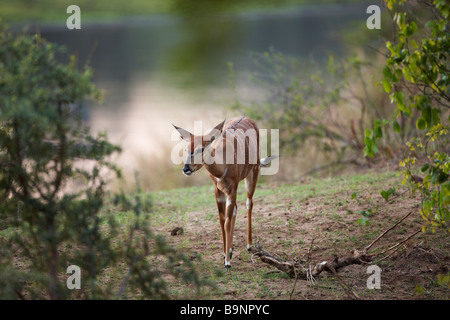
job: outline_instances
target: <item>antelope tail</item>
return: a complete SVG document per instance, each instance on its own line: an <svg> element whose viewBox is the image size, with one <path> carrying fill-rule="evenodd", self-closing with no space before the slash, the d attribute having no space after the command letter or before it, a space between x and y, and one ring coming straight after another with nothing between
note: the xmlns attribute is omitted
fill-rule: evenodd
<svg viewBox="0 0 450 320"><path fill-rule="evenodd" d="M274 159L279 157L275 155L271 156L273 155L266 157L267 158L262 158L260 161L260 167L264 167L270 164L270 162Z"/></svg>

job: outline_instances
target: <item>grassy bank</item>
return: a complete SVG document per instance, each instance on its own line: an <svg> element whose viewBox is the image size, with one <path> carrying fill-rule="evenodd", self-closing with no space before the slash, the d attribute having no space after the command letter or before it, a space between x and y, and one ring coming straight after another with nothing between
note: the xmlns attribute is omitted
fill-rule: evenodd
<svg viewBox="0 0 450 320"><path fill-rule="evenodd" d="M315 263L332 258L336 255L348 255L353 248L362 249L378 235L412 210L418 211L419 198L411 195L401 184L396 171L373 172L329 179L309 180L291 184L259 184L255 195L253 222L254 242L259 242L263 249L289 260L303 256L309 251L311 262ZM236 224L231 272L225 272L223 265L222 242L212 185L195 187L156 192L146 195L154 200L154 205L150 215L152 228L158 233L165 235L171 244L189 254L196 263L201 274L213 280L217 287L205 294L207 298L218 299L289 299L292 294L293 299L339 299L348 297L336 278L331 274L321 276L314 287L308 281L299 281L293 292L294 281L285 274L251 256L246 250L246 232L245 189L242 184L238 197L238 215ZM363 299L413 299L417 298L450 299L449 290L437 284L437 274L444 273L449 262L448 254L450 245L445 233L435 235L421 234L406 244L393 256L377 264L383 269L381 290L366 289L366 266L357 265L346 267L339 272L341 277ZM391 232L380 243L377 250L382 250L399 241L421 227L422 220L418 212L412 215L401 225ZM181 283L170 282L171 290L175 295L193 297L191 289ZM381 197L380 191L391 187L397 190L388 203ZM361 211L370 212L368 225L362 225L358 222L362 218ZM124 225L131 220L127 213L116 212ZM184 232L175 236L170 236L170 230L180 226Z"/></svg>
<svg viewBox="0 0 450 320"><path fill-rule="evenodd" d="M371 171L363 173L324 179L300 181L291 184L271 183L261 183L257 188L254 199L253 229L254 243L259 242L263 249L283 259L290 260L308 255L312 264L349 254L352 249L361 249L411 210L418 211L420 197L411 195L401 183L396 171ZM225 272L223 265L222 242L212 185L141 194L142 209L148 213L151 227L156 233L164 236L171 245L188 255L194 262L200 274L214 283L214 288L208 288L199 293L182 282L166 276L171 295L176 298L203 299L291 299L341 299L347 299L348 295L332 273L324 273L317 277L315 285L305 280L294 281L285 274L253 257L246 250L247 221L245 207L245 187L240 185L238 200L238 209L234 240L234 247L231 271ZM450 244L445 232L433 234L420 234L400 247L398 251L387 259L375 263L382 268L381 290L370 290L366 288L367 274L365 265L352 265L339 270L340 277L363 299L450 299L448 287L438 284L438 275L448 273ZM415 212L399 226L390 232L375 247L375 251L380 251L400 241L420 228L423 222L418 212ZM112 214L121 226L121 231L117 238L118 242L126 241L128 234L127 228L134 220L134 212L121 209L112 200L104 208L104 215ZM106 271L101 281L106 285L119 286L127 270L118 268ZM392 187L396 192L386 203L379 192ZM368 225L360 225L361 211L370 212ZM5 229L0 232L0 237L8 237L16 231L11 229ZM170 231L177 227L183 228L183 232L173 236ZM24 264L18 255L16 263L19 267ZM127 298L139 298L141 294L137 293ZM160 261L156 258L153 263L159 265Z"/></svg>

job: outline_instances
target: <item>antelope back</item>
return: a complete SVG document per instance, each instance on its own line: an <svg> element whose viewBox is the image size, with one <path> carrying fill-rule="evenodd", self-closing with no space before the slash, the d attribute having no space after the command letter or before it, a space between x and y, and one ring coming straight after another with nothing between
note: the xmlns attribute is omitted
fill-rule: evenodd
<svg viewBox="0 0 450 320"><path fill-rule="evenodd" d="M259 167L260 163L259 150L259 131L255 122L249 118L243 117L239 117L231 120L227 123L222 132L221 137L212 143L216 158L224 159L222 160L229 173L231 169L237 176L239 181L245 178L253 170L255 166Z"/></svg>

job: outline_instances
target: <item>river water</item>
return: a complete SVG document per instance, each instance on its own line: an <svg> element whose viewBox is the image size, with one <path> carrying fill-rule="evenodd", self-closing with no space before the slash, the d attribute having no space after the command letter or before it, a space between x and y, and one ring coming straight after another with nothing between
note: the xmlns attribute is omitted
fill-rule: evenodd
<svg viewBox="0 0 450 320"><path fill-rule="evenodd" d="M172 123L193 131L194 121L202 120L205 129L233 116L226 107L232 102L235 92L230 88L228 63L232 62L238 78L257 71L251 61L251 57L271 49L296 57L314 57L319 60L331 53L339 56L344 54L341 31L355 24L365 24L367 5L352 5L332 5L282 9L274 11L257 11L227 16L216 23L212 22L201 31L172 16L154 16L129 18L103 23L82 20L82 30L67 30L65 23L41 26L40 31L43 37L53 42L67 46L69 52L76 53L80 66L87 62L94 70L94 82L105 91L105 102L100 105L86 105L84 117L94 131L106 130L111 141L122 144L123 152L118 159L125 172L140 171L144 187L151 189L169 188L183 185L207 183L205 177L190 179L181 176L181 166L174 166L170 161L170 150L177 142L171 141ZM256 92L244 84L236 90L240 97L249 99Z"/></svg>

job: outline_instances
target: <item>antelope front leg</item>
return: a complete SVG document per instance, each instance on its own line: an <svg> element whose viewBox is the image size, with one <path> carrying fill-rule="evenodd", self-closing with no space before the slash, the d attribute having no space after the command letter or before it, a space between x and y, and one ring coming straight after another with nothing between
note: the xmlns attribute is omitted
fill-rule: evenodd
<svg viewBox="0 0 450 320"><path fill-rule="evenodd" d="M224 226L226 239L225 260L225 267L228 271L232 264L230 263L232 255L234 226L235 224L237 210L236 201L236 194L235 192L227 197L226 209L225 220L225 224Z"/></svg>
<svg viewBox="0 0 450 320"><path fill-rule="evenodd" d="M219 214L219 221L221 229L222 236L223 242L224 259L225 261L226 249L226 238L224 226L225 220L226 209L225 205L226 201L226 197L224 193L217 188L217 186L216 185L215 192L216 201L217 205Z"/></svg>

